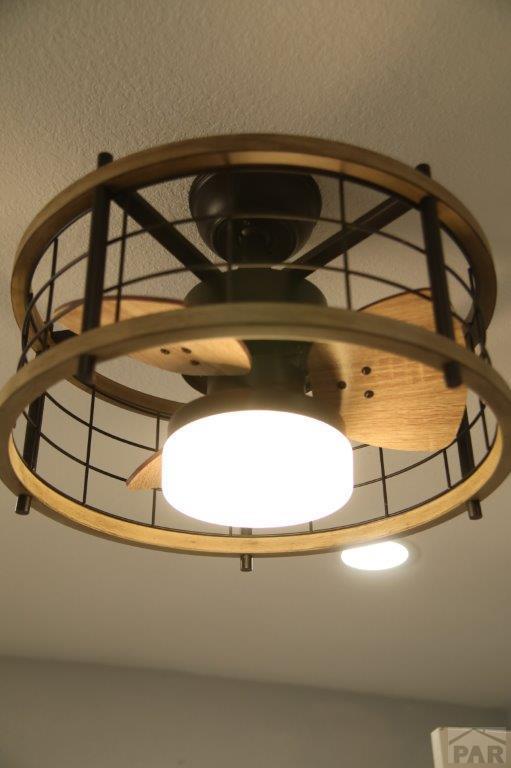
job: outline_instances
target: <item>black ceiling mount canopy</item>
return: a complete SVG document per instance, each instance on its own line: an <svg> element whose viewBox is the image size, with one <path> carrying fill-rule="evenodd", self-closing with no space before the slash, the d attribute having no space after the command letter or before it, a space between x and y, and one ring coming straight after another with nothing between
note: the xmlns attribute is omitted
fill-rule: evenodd
<svg viewBox="0 0 511 768"><path fill-rule="evenodd" d="M319 186L311 175L288 170L279 172L269 169L229 169L196 176L191 186L189 196L190 211L205 245L223 258L227 258L228 244L228 220L233 217L234 262L283 262L288 260L307 243L321 214L322 202ZM395 221L412 209L408 202L396 197L390 197L309 250L292 263L311 266L310 270L296 270L293 274L294 279L303 280L318 268L326 265L337 257ZM422 171L424 164L416 167Z"/></svg>
<svg viewBox="0 0 511 768"><path fill-rule="evenodd" d="M271 262L278 263L285 261L300 249L308 240L321 214L322 200L318 185L311 175L283 170L277 171L265 168L261 170L245 169L230 169L198 175L192 184L189 195L190 210L201 237L208 247L222 258L229 260L229 221L231 221L235 261L243 263Z"/></svg>
<svg viewBox="0 0 511 768"><path fill-rule="evenodd" d="M206 279L217 271L203 253L192 243L156 209L137 192L129 191L123 191L116 194L114 199L121 208L135 221L151 235L154 239L174 256L183 266L188 267L195 276L202 280ZM205 267L201 270L201 265Z"/></svg>

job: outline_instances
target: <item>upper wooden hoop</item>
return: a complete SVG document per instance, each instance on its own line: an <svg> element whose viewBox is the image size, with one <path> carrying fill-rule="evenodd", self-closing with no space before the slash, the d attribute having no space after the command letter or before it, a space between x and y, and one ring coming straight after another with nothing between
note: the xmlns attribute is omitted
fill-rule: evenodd
<svg viewBox="0 0 511 768"><path fill-rule="evenodd" d="M480 226L462 203L441 185L403 163L371 151L341 143L312 138L266 134L248 134L193 139L149 149L115 161L86 175L55 197L35 218L24 233L16 255L12 278L11 291L14 313L20 327L23 322L33 271L52 239L70 223L91 208L94 190L100 185L107 185L113 193L130 188L139 188L177 177L233 166L260 166L277 165L297 168L314 173L343 173L363 183L369 183L401 197L417 206L426 195L437 198L440 221L452 234L470 260L477 285L482 286L480 309L486 325L491 321L496 299L496 278L488 244Z"/></svg>
<svg viewBox="0 0 511 768"><path fill-rule="evenodd" d="M485 498L501 483L511 469L511 390L495 371L472 353L452 342L426 330L393 320L339 309L292 304L254 303L213 305L189 309L179 313L161 313L92 330L47 351L20 370L6 385L0 394L0 476L15 494L26 491L33 496L40 510L69 524L112 538L150 547L207 554L232 555L247 553L258 555L302 554L332 550L340 547L408 533L433 525L459 512L469 498ZM339 341L368 346L406 356L440 370L449 359L460 363L464 382L488 404L499 422L497 438L489 454L470 477L444 494L407 512L347 528L310 533L244 537L190 533L157 528L107 516L71 500L49 487L26 467L15 448L11 434L17 416L29 402L60 380L72 375L80 354L89 353L104 361L147 346L223 336L247 339L285 339L326 342Z"/></svg>

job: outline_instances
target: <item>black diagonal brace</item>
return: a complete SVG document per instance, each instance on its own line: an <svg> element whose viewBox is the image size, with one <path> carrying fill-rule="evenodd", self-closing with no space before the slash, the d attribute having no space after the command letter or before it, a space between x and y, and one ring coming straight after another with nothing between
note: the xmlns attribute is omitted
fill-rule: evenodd
<svg viewBox="0 0 511 768"><path fill-rule="evenodd" d="M207 280L210 275L217 271L203 253L197 248L183 235L158 211L137 192L124 191L116 194L114 198L118 205L135 221L143 228L161 245L166 249L184 266L189 268L192 273L202 280ZM206 269L201 269L202 265Z"/></svg>
<svg viewBox="0 0 511 768"><path fill-rule="evenodd" d="M296 260L293 264L310 265L312 270L300 270L299 275L303 278L311 274L318 267L324 266L346 251L354 247L375 233L393 222L411 209L411 205L401 199L389 198L355 220L349 227L345 227L313 248Z"/></svg>

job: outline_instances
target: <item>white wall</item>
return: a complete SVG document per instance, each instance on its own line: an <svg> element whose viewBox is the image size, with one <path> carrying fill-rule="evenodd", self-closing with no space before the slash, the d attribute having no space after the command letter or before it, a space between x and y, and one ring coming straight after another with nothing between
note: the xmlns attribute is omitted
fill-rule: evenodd
<svg viewBox="0 0 511 768"><path fill-rule="evenodd" d="M438 725L503 725L507 721L504 711L340 693L327 690L236 681L172 673L89 665L4 659L0 661L0 768L207 768L267 768L316 768L344 766L348 768L432 768L429 734Z"/></svg>

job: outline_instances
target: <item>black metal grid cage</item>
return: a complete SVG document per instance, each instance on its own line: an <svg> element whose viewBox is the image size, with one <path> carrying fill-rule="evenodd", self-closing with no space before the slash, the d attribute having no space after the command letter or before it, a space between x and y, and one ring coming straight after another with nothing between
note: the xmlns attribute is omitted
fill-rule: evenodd
<svg viewBox="0 0 511 768"><path fill-rule="evenodd" d="M122 299L128 294L183 299L190 288L211 273L258 269L287 270L320 286L330 305L357 311L372 303L406 291L432 304L438 333L453 338L453 318L462 324L467 348L490 364L486 343L486 324L479 301L485 286L476 283L470 257L437 218L432 197L414 207L408 201L343 174L313 174L323 197L323 214L313 217L273 215L275 219L304 220L316 225L312 237L302 250L284 263L237 261L236 244L232 236L224 260L201 243L196 226L206 218L195 218L186 210L188 189L194 177L178 177L150 187L114 195L99 187L91 210L71 223L51 241L33 271L21 332L20 368L55 345L65 344L74 334L59 325L65 302L84 299L84 331L98 324L102 296L116 297L115 321L119 321ZM163 529L217 533L236 537L243 532L195 522L171 509L158 490L134 493L126 488L126 480L135 467L163 445L170 409L161 406L167 393L179 392L186 400L201 395L180 376L153 372L130 360L97 366L93 357L84 358L74 380L57 384L31 404L14 433L23 462L43 481L64 496L114 518ZM351 502L335 515L292 529L297 532L338 529L404 513L453 489L485 461L496 435L496 421L482 399L471 393L456 438L440 450L419 454L354 443L355 489ZM455 362L443 371L448 388L462 384ZM148 396L143 404L135 404L124 393L132 391L132 381ZM257 220L258 213L231 211L228 226L241 219ZM478 500L470 500L467 506L471 519L482 516ZM22 494L18 501L17 512L28 513L31 497ZM118 382L118 388L103 387L108 380ZM178 215L168 216L169 208L178 209ZM295 168L277 168L293 175ZM228 478L229 460L226 456L225 471ZM230 298L228 278L225 300Z"/></svg>

